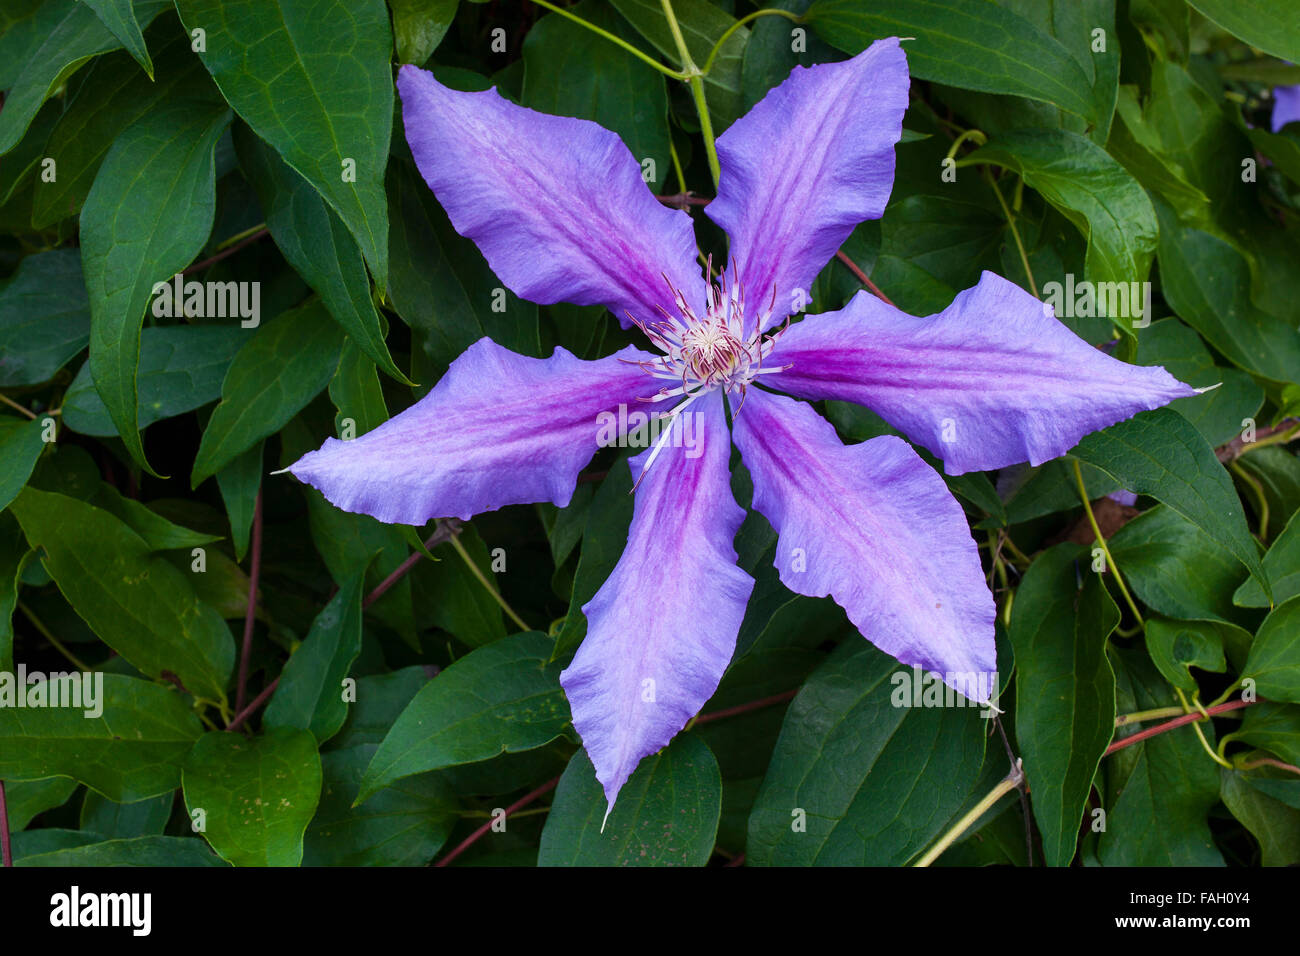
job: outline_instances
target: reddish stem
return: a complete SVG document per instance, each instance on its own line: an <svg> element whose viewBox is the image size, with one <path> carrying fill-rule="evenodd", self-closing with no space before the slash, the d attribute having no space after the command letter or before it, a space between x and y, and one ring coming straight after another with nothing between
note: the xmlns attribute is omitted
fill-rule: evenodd
<svg viewBox="0 0 1300 956"><path fill-rule="evenodd" d="M200 271L236 253L245 247L269 234L269 229L263 229L254 233L230 247L219 252L207 259L191 265L183 270L184 276Z"/></svg>
<svg viewBox="0 0 1300 956"><path fill-rule="evenodd" d="M413 568L423 556L423 552L417 551L410 556L379 584L372 591L363 601L363 609L368 608ZM459 520L453 519L442 519L435 531L424 543L425 550L431 551L436 546L448 540L460 532Z"/></svg>
<svg viewBox="0 0 1300 956"><path fill-rule="evenodd" d="M1256 769L1260 766L1266 765L1276 767L1296 774L1300 774L1300 766L1293 765L1271 757L1263 757L1255 761L1239 765L1239 769L1244 770Z"/></svg>
<svg viewBox="0 0 1300 956"><path fill-rule="evenodd" d="M494 820L490 820L477 829L446 856L433 865L436 867L446 866L491 830ZM504 810L504 817L508 818L510 814L516 812L556 787L560 778L556 777L526 795Z"/></svg>
<svg viewBox="0 0 1300 956"><path fill-rule="evenodd" d="M716 720L733 716L786 701L794 697L798 691L794 689L764 698L759 699L721 710L699 715L694 722L695 726Z"/></svg>
<svg viewBox="0 0 1300 956"><path fill-rule="evenodd" d="M837 250L836 257L845 264L858 280L864 285L878 298L890 306L894 306L893 302L880 290L857 264L841 250Z"/></svg>
<svg viewBox="0 0 1300 956"><path fill-rule="evenodd" d="M0 779L0 865L7 867L13 867L11 844L4 782Z"/></svg>
<svg viewBox="0 0 1300 956"><path fill-rule="evenodd" d="M1200 712L1193 712L1141 731L1130 736L1113 742L1106 750L1103 756L1109 755L1119 750L1151 737L1188 724L1204 719ZM1212 716L1253 705L1256 701L1238 700L1207 708L1207 713Z"/></svg>
<svg viewBox="0 0 1300 956"><path fill-rule="evenodd" d="M281 677L277 677L265 689L258 694L248 706L237 713L226 727L226 731L235 731L269 699L278 686Z"/></svg>
<svg viewBox="0 0 1300 956"><path fill-rule="evenodd" d="M252 529L251 560L249 583L249 589L241 656L239 668L235 710L239 713L245 709L246 694L256 607L256 598L260 574L262 542L262 491L259 486L255 501L255 510Z"/></svg>

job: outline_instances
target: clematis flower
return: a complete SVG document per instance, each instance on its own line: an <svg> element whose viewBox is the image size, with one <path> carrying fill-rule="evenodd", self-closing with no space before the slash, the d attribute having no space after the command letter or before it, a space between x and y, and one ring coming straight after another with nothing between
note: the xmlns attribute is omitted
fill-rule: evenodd
<svg viewBox="0 0 1300 956"><path fill-rule="evenodd" d="M730 235L732 263L715 285L700 274L689 215L660 205L643 182L639 164L616 135L590 122L536 113L489 92L457 93L415 67L403 66L398 81L407 136L418 167L459 233L475 241L496 274L520 296L541 303L601 304L644 332L655 353L630 346L602 360L582 361L560 347L546 360L517 355L483 338L462 354L425 398L377 429L350 441L328 440L289 468L342 509L412 526L542 500L565 506L598 444L599 422L623 408L653 408L667 417L660 439L630 461L637 495L626 548L610 578L585 607L588 635L561 678L578 731L610 804L641 759L663 747L713 694L731 658L754 581L738 564L733 541L745 513L730 491L729 466L733 439L754 482L753 506L778 532L775 563L784 586L801 595L832 596L867 639L902 662L938 673L972 699L988 699L972 678L995 670L994 606L962 508L908 443L890 435L847 446L806 400L835 399L863 404L943 460L950 474L1052 460L1093 430L1194 393L1160 368L1129 366L1085 344L1016 285L989 272L940 314L918 319L861 292L842 310L782 324L857 223L884 214L910 79L898 40L888 38L848 61L797 69L716 141L723 176L707 214ZM686 416L694 415L695 443L684 441Z"/></svg>

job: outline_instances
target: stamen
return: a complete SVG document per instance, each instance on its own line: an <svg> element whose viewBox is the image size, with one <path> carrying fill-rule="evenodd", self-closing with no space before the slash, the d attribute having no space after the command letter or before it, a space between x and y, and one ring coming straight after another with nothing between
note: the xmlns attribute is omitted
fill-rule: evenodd
<svg viewBox="0 0 1300 956"><path fill-rule="evenodd" d="M657 420L667 422L667 427L653 448L633 491L663 449L677 415L698 398L719 387L725 392L739 391L740 401L735 413L743 409L748 386L760 375L788 370L789 365L765 368L763 363L772 352L778 339L789 328L789 316L781 328L769 334L761 331L775 310L777 290L774 285L767 311L747 317L744 284L733 279L739 268L733 255L729 269L720 273L714 283L712 257L705 258L707 284L704 302L704 316L698 315L682 290L674 287L666 272L662 274L678 313L674 315L660 304L655 307L660 316L648 321L628 314L629 318L664 355L650 360L621 360L639 366L654 378L674 380L680 384L639 400L654 404L684 395L684 400Z"/></svg>

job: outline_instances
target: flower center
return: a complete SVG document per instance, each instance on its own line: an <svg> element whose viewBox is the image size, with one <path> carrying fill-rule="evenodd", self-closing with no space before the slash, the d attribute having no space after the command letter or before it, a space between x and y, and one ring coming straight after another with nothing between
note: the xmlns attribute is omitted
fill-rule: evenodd
<svg viewBox="0 0 1300 956"><path fill-rule="evenodd" d="M768 335L761 332L775 305L775 288L768 310L755 315L747 326L744 290L739 282L728 283L725 271L708 287L705 315L698 315L681 290L674 288L665 273L664 278L673 293L677 316L660 307L662 321L648 322L628 316L664 354L658 358L635 362L654 377L681 383L675 387L666 387L642 401L659 402L681 398L669 411L657 417L666 423L635 484L634 491L661 451L673 429L673 421L697 399L717 388L740 392L741 402L735 413L742 408L747 387L760 375L781 371L789 366L763 368L764 359L769 356L788 324ZM706 265L706 275L712 276L711 259Z"/></svg>
<svg viewBox="0 0 1300 956"><path fill-rule="evenodd" d="M689 401L716 388L743 393L758 375L781 370L762 367L784 328L769 335L759 331L772 312L770 307L747 323L744 289L737 281L729 285L725 271L708 289L705 314L699 316L682 292L671 286L678 315L661 308L662 321L646 322L631 316L632 320L664 354L659 358L639 363L652 376L681 382L678 388L665 388L649 401L659 401L684 395Z"/></svg>

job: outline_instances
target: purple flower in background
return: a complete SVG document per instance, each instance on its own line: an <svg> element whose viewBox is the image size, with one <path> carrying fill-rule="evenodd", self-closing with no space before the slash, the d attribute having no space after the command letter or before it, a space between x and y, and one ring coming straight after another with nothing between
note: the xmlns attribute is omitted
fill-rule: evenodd
<svg viewBox="0 0 1300 956"><path fill-rule="evenodd" d="M610 357L586 362L559 348L548 360L519 356L484 338L467 350L425 398L374 431L351 441L328 440L289 469L340 508L410 525L538 501L568 504L579 473L598 448L601 424L622 407L662 410L670 418L658 441L630 461L638 486L627 546L610 578L586 606L588 636L561 677L577 728L610 803L642 758L664 746L712 696L731 658L754 580L737 566L733 540L745 514L730 494L729 463L733 438L754 481L753 505L779 533L775 561L782 583L798 594L833 597L869 641L906 664L938 672L967 697L988 699L974 679L995 669L994 606L964 514L942 480L902 439L886 436L847 446L805 400L838 399L863 404L943 460L951 475L1055 458L1091 431L1195 392L1159 368L1129 366L1088 346L1017 286L989 272L938 315L917 319L861 292L844 309L781 326L857 223L884 214L910 81L898 40L888 38L848 61L798 69L720 137L721 183L707 214L730 235L732 264L715 287L700 274L690 216L660 204L642 181L640 166L617 136L593 123L532 112L489 92L456 93L415 67L403 67L398 80L408 141L421 172L460 233L476 242L496 274L518 294L539 303L601 304L646 333L659 355L629 347Z"/></svg>
<svg viewBox="0 0 1300 956"><path fill-rule="evenodd" d="M1271 131L1277 134L1285 124L1300 120L1300 85L1293 86L1277 87L1273 90L1274 104L1271 119Z"/></svg>

